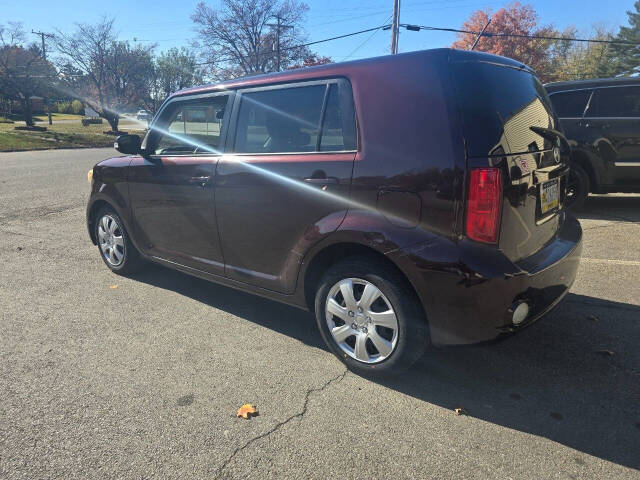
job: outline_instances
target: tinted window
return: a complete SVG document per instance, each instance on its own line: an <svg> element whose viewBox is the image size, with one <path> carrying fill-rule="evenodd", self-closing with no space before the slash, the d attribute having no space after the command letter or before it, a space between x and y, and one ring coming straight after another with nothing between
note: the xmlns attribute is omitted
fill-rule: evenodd
<svg viewBox="0 0 640 480"><path fill-rule="evenodd" d="M596 89L594 96L589 109L588 115L595 117L640 117L640 87L614 87L608 88Z"/></svg>
<svg viewBox="0 0 640 480"><path fill-rule="evenodd" d="M177 154L208 153L219 151L223 118L228 99L227 95L223 95L197 101L187 101L177 102L165 110L156 125L159 133L155 144L154 153L158 155Z"/></svg>
<svg viewBox="0 0 640 480"><path fill-rule="evenodd" d="M326 84L314 86L268 90L243 94L238 119L235 143L235 151L241 153L267 153L310 152L316 150L320 121L326 88Z"/></svg>
<svg viewBox="0 0 640 480"><path fill-rule="evenodd" d="M571 117L582 117L588 101L593 90L578 90L552 94L550 97L556 113L558 117L564 118Z"/></svg>
<svg viewBox="0 0 640 480"><path fill-rule="evenodd" d="M457 88L456 97L462 115L464 134L467 144L467 150L470 156L497 155L500 151L515 153L544 149L543 139L530 130L530 126L534 125L548 128L553 126L553 120L549 114L552 110L547 92L535 76L526 71L482 62L460 62L452 65Z"/></svg>
<svg viewBox="0 0 640 480"><path fill-rule="evenodd" d="M340 106L340 99L338 86L334 83L330 88L328 95L322 127L322 131L320 145L320 151L339 151L353 148L349 140L345 141L345 121L342 110ZM353 122L353 118L347 121Z"/></svg>

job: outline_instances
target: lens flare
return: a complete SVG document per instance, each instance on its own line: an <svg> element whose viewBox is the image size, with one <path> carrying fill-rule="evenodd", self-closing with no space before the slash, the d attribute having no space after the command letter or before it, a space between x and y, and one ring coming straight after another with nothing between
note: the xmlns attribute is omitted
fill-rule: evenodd
<svg viewBox="0 0 640 480"><path fill-rule="evenodd" d="M193 146L195 150L199 150L198 154L205 153L222 156L221 161L239 164L257 174L291 188L294 188L325 199L339 202L346 210L351 209L360 210L383 216L387 219L404 224L410 223L410 219L401 217L394 212L386 211L380 208L358 202L352 199L287 176L272 171L250 162L243 161L242 156L231 153L225 153L209 145L204 144L186 135L181 135L158 126L155 117L151 122L141 121L134 117L129 117L115 109L111 109L112 112L144 128L141 129L152 131L175 139L187 145ZM258 101L252 98L250 101L271 112L298 123L303 126L309 126L305 120ZM71 95L89 104L96 103L91 99L79 97L75 92ZM312 125L315 129L319 125Z"/></svg>

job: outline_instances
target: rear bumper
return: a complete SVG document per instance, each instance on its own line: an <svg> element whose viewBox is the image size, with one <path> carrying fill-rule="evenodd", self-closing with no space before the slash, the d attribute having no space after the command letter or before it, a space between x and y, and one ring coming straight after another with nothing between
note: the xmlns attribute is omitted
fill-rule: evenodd
<svg viewBox="0 0 640 480"><path fill-rule="evenodd" d="M499 250L465 241L454 243L449 241L435 242L391 254L394 259L408 275L423 303L429 323L432 342L438 345L463 345L490 341L526 327L540 318L554 307L568 292L575 279L582 250L582 231L579 223L574 217L563 213L559 231L551 242L535 254L519 262L511 262ZM512 306L525 300L529 306L529 314L523 322L516 326L512 321Z"/></svg>

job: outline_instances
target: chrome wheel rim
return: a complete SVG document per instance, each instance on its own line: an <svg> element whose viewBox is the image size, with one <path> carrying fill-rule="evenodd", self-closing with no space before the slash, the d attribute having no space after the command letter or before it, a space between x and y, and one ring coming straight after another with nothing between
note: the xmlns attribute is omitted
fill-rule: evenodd
<svg viewBox="0 0 640 480"><path fill-rule="evenodd" d="M378 363L389 357L394 351L397 344L399 327L396 314L390 302L377 286L365 280L356 278L348 278L339 281L331 288L327 297L325 308L326 322L333 339L342 351L350 357L360 362L370 364Z"/></svg>
<svg viewBox="0 0 640 480"><path fill-rule="evenodd" d="M125 256L125 248L123 234L123 230L112 215L105 215L98 221L98 237L100 249L103 256L109 265L116 267L122 264Z"/></svg>

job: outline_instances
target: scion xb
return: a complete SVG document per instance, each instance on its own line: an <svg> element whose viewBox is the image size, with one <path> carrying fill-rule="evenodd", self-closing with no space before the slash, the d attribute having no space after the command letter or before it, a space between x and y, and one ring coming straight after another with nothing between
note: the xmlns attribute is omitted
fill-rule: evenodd
<svg viewBox="0 0 640 480"><path fill-rule="evenodd" d="M90 173L91 191L86 217L90 237L106 265L115 273L130 274L145 260L314 312L319 330L331 351L357 373L383 374L408 368L431 345L464 345L494 340L524 328L543 316L566 295L576 275L581 252L582 230L577 220L565 211L569 149L542 85L528 67L509 59L476 52L437 49L271 74L179 91L164 102L143 139L130 134L117 138L115 146L123 155L98 163Z"/></svg>

